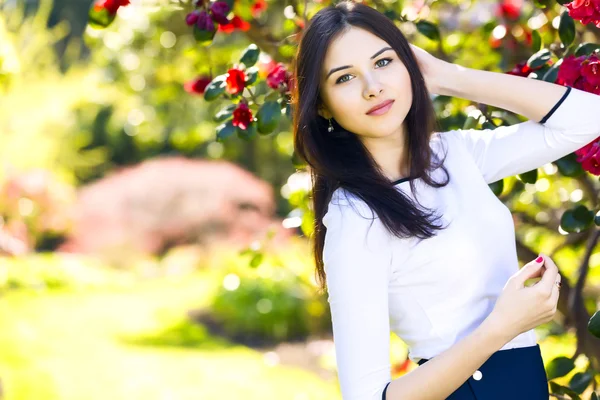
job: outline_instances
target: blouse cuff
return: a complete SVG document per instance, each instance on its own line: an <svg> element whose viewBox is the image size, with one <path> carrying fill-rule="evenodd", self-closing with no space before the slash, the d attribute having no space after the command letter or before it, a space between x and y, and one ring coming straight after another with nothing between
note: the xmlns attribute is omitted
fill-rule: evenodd
<svg viewBox="0 0 600 400"><path fill-rule="evenodd" d="M387 383L383 391L382 396L382 400L386 400L386 394L387 388L391 382L391 381Z"/></svg>
<svg viewBox="0 0 600 400"><path fill-rule="evenodd" d="M544 123L549 119L563 102L566 98L570 92L572 88L569 86L567 86L567 89L561 98L553 107L543 118L539 123L543 124Z"/></svg>

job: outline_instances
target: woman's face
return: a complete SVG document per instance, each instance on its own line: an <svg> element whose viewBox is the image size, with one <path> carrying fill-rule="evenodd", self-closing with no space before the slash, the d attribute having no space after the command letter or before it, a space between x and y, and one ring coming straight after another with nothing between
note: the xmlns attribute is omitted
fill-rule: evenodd
<svg viewBox="0 0 600 400"><path fill-rule="evenodd" d="M386 41L361 28L352 27L332 41L327 51L321 76L320 95L323 102L318 111L323 118L332 118L345 129L358 135L363 138L377 138L396 134L401 136L403 123L412 103L412 93L410 76L402 61ZM367 111L376 105L387 100L395 100L387 112L381 115L368 115Z"/></svg>

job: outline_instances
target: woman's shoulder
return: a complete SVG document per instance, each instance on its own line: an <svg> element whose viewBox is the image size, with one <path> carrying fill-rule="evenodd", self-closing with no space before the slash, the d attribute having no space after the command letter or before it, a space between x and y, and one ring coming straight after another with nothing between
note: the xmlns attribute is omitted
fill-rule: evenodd
<svg viewBox="0 0 600 400"><path fill-rule="evenodd" d="M342 188L338 188L333 192L331 200L329 201L327 210L323 218L324 225L327 226L327 222L335 218L343 218L347 221L352 221L352 223L368 223L374 219L378 218L376 213L372 210L364 200L347 190Z"/></svg>

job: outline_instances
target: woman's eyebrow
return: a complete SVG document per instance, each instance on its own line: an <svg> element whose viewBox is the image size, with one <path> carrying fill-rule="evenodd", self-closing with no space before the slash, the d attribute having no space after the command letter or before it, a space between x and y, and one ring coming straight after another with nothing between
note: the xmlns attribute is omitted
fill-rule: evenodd
<svg viewBox="0 0 600 400"><path fill-rule="evenodd" d="M337 68L332 68L328 73L325 79L326 80L328 79L331 74L340 70L345 69L352 67L352 65L344 65L346 66L335 67ZM370 59L372 59L376 57L382 53L388 50L394 50L390 47L384 47L371 56Z"/></svg>

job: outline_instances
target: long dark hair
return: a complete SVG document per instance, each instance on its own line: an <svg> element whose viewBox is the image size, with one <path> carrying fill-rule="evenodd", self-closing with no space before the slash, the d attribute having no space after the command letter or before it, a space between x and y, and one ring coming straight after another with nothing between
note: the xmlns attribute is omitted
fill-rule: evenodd
<svg viewBox="0 0 600 400"><path fill-rule="evenodd" d="M308 165L313 185L311 195L314 217L313 248L317 279L321 290L327 288L322 254L326 230L322 222L333 193L336 189L341 188L363 200L377 215L388 230L397 237L409 237L430 238L436 230L444 228L433 223L440 217L417 204L396 188L390 180L383 174L370 153L356 135L335 124L335 132L327 132L328 121L317 113L320 97L320 75L327 50L332 40L351 26L358 27L368 31L385 41L393 48L406 67L410 76L413 95L412 105L406 117L407 128L406 143L409 155L411 191L416 192L414 178L420 178L428 185L438 188L448 185L449 177L442 161L435 165L431 163L432 153L429 142L437 123L433 105L417 62L408 42L401 32L388 17L368 6L350 1L343 1L334 6L323 8L313 16L303 31L293 63L292 105L293 113L294 144L296 155ZM434 182L429 173L430 169L443 168L447 178L444 183Z"/></svg>

